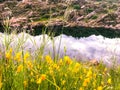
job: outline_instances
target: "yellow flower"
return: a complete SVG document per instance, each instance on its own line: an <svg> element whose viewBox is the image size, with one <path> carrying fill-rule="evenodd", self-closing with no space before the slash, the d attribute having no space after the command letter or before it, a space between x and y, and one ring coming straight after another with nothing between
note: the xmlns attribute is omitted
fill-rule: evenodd
<svg viewBox="0 0 120 90"><path fill-rule="evenodd" d="M84 88L85 87L87 86L87 82L84 81L83 84Z"/></svg>
<svg viewBox="0 0 120 90"><path fill-rule="evenodd" d="M107 82L108 84L112 84L112 81L110 77Z"/></svg>
<svg viewBox="0 0 120 90"><path fill-rule="evenodd" d="M20 65L17 67L17 71L16 72L18 73L22 71L23 69L23 65Z"/></svg>
<svg viewBox="0 0 120 90"><path fill-rule="evenodd" d="M68 65L73 63L72 62L72 61L70 57L68 56L64 56L65 63L66 62Z"/></svg>
<svg viewBox="0 0 120 90"><path fill-rule="evenodd" d="M87 77L91 77L92 75L92 71L90 69L87 74Z"/></svg>
<svg viewBox="0 0 120 90"><path fill-rule="evenodd" d="M26 87L27 87L28 84L26 80L23 82L25 88Z"/></svg>
<svg viewBox="0 0 120 90"><path fill-rule="evenodd" d="M59 69L59 66L57 64L53 64L53 68L57 70Z"/></svg>
<svg viewBox="0 0 120 90"><path fill-rule="evenodd" d="M33 64L29 61L27 63L28 68L32 69L33 68Z"/></svg>
<svg viewBox="0 0 120 90"><path fill-rule="evenodd" d="M32 77L34 75L32 71L31 70L30 74Z"/></svg>
<svg viewBox="0 0 120 90"><path fill-rule="evenodd" d="M36 84L41 84L42 81L41 78L38 78L36 82L38 83Z"/></svg>
<svg viewBox="0 0 120 90"><path fill-rule="evenodd" d="M76 63L75 66L75 68L79 68L80 67L80 63Z"/></svg>
<svg viewBox="0 0 120 90"><path fill-rule="evenodd" d="M18 54L17 52L14 58L14 59L18 61L18 62L22 60L21 59L22 52L18 52Z"/></svg>
<svg viewBox="0 0 120 90"><path fill-rule="evenodd" d="M84 90L81 86L79 90Z"/></svg>
<svg viewBox="0 0 120 90"><path fill-rule="evenodd" d="M63 85L67 82L64 80L63 80L61 81L61 85Z"/></svg>
<svg viewBox="0 0 120 90"><path fill-rule="evenodd" d="M26 59L29 58L30 55L29 52L26 52L24 56L24 61L28 60Z"/></svg>
<svg viewBox="0 0 120 90"><path fill-rule="evenodd" d="M10 48L10 50L5 53L5 55L6 59L10 60L12 57L12 48Z"/></svg>
<svg viewBox="0 0 120 90"><path fill-rule="evenodd" d="M80 64L78 63L76 63L74 67L73 69L72 67L73 72L76 73L78 72L80 68Z"/></svg>
<svg viewBox="0 0 120 90"><path fill-rule="evenodd" d="M88 84L90 82L90 78L86 78L85 80Z"/></svg>
<svg viewBox="0 0 120 90"><path fill-rule="evenodd" d="M63 65L63 60L61 58L58 63L59 65Z"/></svg>
<svg viewBox="0 0 120 90"><path fill-rule="evenodd" d="M100 86L96 89L99 90L103 90L103 88L104 87Z"/></svg>
<svg viewBox="0 0 120 90"><path fill-rule="evenodd" d="M48 64L50 64L54 61L52 59L48 54L47 56L46 54L45 59Z"/></svg>
<svg viewBox="0 0 120 90"><path fill-rule="evenodd" d="M6 53L5 55L6 59L10 60L11 58L11 53L7 52Z"/></svg>
<svg viewBox="0 0 120 90"><path fill-rule="evenodd" d="M95 72L93 75L94 79L96 79L96 75L97 76Z"/></svg>
<svg viewBox="0 0 120 90"><path fill-rule="evenodd" d="M86 78L83 83L84 88L85 87L89 84L90 80L90 78Z"/></svg>
<svg viewBox="0 0 120 90"><path fill-rule="evenodd" d="M11 47L9 51L11 54L13 50L12 49Z"/></svg>
<svg viewBox="0 0 120 90"><path fill-rule="evenodd" d="M3 83L0 81L0 90L2 87Z"/></svg>
<svg viewBox="0 0 120 90"><path fill-rule="evenodd" d="M82 74L80 77L81 81L83 78Z"/></svg>
<svg viewBox="0 0 120 90"><path fill-rule="evenodd" d="M46 75L44 73L43 75L42 73L41 78L42 81L46 79Z"/></svg>
<svg viewBox="0 0 120 90"><path fill-rule="evenodd" d="M37 77L37 82L36 80L37 84L41 84L42 81L46 79L46 75L44 74L42 74L41 77L38 78L38 74Z"/></svg>
<svg viewBox="0 0 120 90"><path fill-rule="evenodd" d="M84 73L87 73L87 71L85 67L83 70Z"/></svg>
<svg viewBox="0 0 120 90"><path fill-rule="evenodd" d="M47 68L49 69L49 74L52 75L54 74L53 68L51 67Z"/></svg>

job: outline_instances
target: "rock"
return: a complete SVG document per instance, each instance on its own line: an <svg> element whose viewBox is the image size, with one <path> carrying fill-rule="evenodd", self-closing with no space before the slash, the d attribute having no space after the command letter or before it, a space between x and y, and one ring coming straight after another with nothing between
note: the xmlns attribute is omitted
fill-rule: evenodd
<svg viewBox="0 0 120 90"><path fill-rule="evenodd" d="M25 17L12 17L9 22L10 22L11 31L12 29L17 31L18 32L24 31L22 30L26 28L25 27L27 23L27 18Z"/></svg>
<svg viewBox="0 0 120 90"><path fill-rule="evenodd" d="M0 4L0 11L1 13L4 9L4 3Z"/></svg>
<svg viewBox="0 0 120 90"><path fill-rule="evenodd" d="M107 14L103 14L105 15L101 15L96 21L96 23L103 21L104 19L105 18L109 15Z"/></svg>
<svg viewBox="0 0 120 90"><path fill-rule="evenodd" d="M61 20L55 20L50 22L45 26L49 27L53 27L60 26L62 27L64 24L65 26L65 22L64 22Z"/></svg>
<svg viewBox="0 0 120 90"><path fill-rule="evenodd" d="M76 21L80 21L85 18L84 17L84 16L80 16L82 17L78 17L76 20Z"/></svg>
<svg viewBox="0 0 120 90"><path fill-rule="evenodd" d="M90 13L84 18L88 18L88 19L92 17L92 16L96 14L96 12L94 11Z"/></svg>
<svg viewBox="0 0 120 90"><path fill-rule="evenodd" d="M120 29L120 24L118 24L114 27L117 29Z"/></svg>
<svg viewBox="0 0 120 90"><path fill-rule="evenodd" d="M12 15L12 11L9 10L4 12L1 14L4 20L5 17L11 17Z"/></svg>
<svg viewBox="0 0 120 90"><path fill-rule="evenodd" d="M27 25L32 27L30 28L34 27L39 26L44 26L46 24L39 22L35 22L33 23L34 22L30 23Z"/></svg>
<svg viewBox="0 0 120 90"><path fill-rule="evenodd" d="M84 5L80 7L82 8L81 9L85 8L85 5Z"/></svg>

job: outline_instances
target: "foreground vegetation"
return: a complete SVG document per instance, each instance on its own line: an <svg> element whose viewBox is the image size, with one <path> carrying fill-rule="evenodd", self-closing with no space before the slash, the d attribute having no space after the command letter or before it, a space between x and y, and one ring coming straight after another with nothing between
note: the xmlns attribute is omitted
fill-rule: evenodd
<svg viewBox="0 0 120 90"><path fill-rule="evenodd" d="M112 68L108 68L101 64L97 65L98 66L89 65L89 63L85 63L77 62L69 57L68 56L64 56L64 57L58 60L56 59L53 60L50 56L50 55L43 56L41 55L36 56L33 61L33 58L29 52L24 52L22 51L14 53L13 52L12 47L5 52L5 55L1 55L0 66L0 89L3 90L120 90L120 70L119 68L115 69L114 67Z"/></svg>
<svg viewBox="0 0 120 90"><path fill-rule="evenodd" d="M64 56L64 57L60 59L56 58L52 59L50 55L43 56L42 51L42 50L34 56L30 53L23 50L19 51L13 49L9 47L9 43L12 42L10 38L5 36L4 44L5 44L6 49L4 53L0 51L0 90L120 90L120 68L118 67L111 67L109 68L102 64L102 63L96 66L92 65L89 64L91 63L85 62L78 62L68 56ZM88 21L94 20L98 18L97 13L96 13L89 18L85 17L84 16L84 15L89 15L89 13L94 12L95 9L96 11L96 8L86 8L83 10L79 4L77 5L73 5L73 7L71 7L65 6L65 10L63 7L64 12L66 16L64 17L65 21L72 21L72 19L70 16L72 10L76 10L78 12L84 12L85 10L85 14L83 13L81 14L83 17L83 22L88 23ZM35 21L38 22L43 21L51 19L51 12L52 8L46 7L50 13L50 15L49 15L45 13L44 17L40 18L40 21ZM115 5L115 10L113 9L106 9L108 15L106 16L110 17L110 21L111 19L111 15L115 16L114 15L114 11L118 9L116 7ZM9 24L10 24L9 19L4 22L5 26L4 27L8 34L10 29ZM57 18L60 13L61 9L57 8L56 8L58 13ZM25 41L21 39L20 40L19 44L20 44ZM87 32L90 33L92 32L90 28ZM108 35L109 32L105 32L104 34ZM20 11L25 9L26 8L21 8ZM98 8L105 10L99 6ZM76 12L74 16L75 18L76 16ZM18 10L15 11L16 13L20 10L16 11ZM98 34L98 31L97 33L95 29L96 34ZM38 10L41 11L45 11L43 10ZM82 33L81 33L82 36L84 34ZM30 21L32 20L28 20L26 21ZM55 9L52 10L56 11ZM36 6L38 5L33 5ZM95 6L97 5L92 5ZM57 6L53 7L54 8ZM31 11L31 6L30 9ZM78 19L74 20L75 21ZM68 33L70 32L65 32ZM111 37L111 32L110 35ZM80 32L79 35L80 36Z"/></svg>

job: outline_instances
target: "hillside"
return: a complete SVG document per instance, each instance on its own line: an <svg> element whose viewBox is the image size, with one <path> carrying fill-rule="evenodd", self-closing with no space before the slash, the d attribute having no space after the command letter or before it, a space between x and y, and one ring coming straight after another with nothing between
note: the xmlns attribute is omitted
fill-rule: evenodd
<svg viewBox="0 0 120 90"><path fill-rule="evenodd" d="M78 37L83 35L88 36L91 34L101 34L105 36L107 36L105 33L109 32L108 33L108 37L112 36L113 37L118 36L116 37L120 37L120 1L118 0L81 0L65 0L67 1L61 0L22 0L24 1L16 0L2 0L4 1L0 3L0 19L1 25L0 23L1 27L4 19L5 21L8 16L9 18L9 22L11 27L11 31L13 28L17 28L18 31L21 31L21 28L28 30L30 30L31 33L34 28L35 30L35 34L39 34L42 32L42 28L45 27L49 28L49 30L56 31L57 31L58 34L61 33L61 29L65 28L64 29L65 34L72 34L69 32L74 32L73 36L78 36ZM79 34L79 35L76 34L80 33ZM1 30L2 32L2 27ZM111 35L114 34L113 36Z"/></svg>

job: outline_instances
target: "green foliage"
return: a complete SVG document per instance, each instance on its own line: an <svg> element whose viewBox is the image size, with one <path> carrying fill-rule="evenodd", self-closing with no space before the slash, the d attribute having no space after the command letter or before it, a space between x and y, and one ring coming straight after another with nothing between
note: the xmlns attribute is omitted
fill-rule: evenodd
<svg viewBox="0 0 120 90"><path fill-rule="evenodd" d="M101 0L95 0L98 1L103 1Z"/></svg>
<svg viewBox="0 0 120 90"><path fill-rule="evenodd" d="M96 15L94 15L90 18L93 19L97 19L99 17Z"/></svg>
<svg viewBox="0 0 120 90"><path fill-rule="evenodd" d="M73 8L79 10L81 8L79 4L75 4L77 5L73 5Z"/></svg>
<svg viewBox="0 0 120 90"><path fill-rule="evenodd" d="M79 90L95 90L93 89L102 90L111 90L115 89L116 90L120 89L120 76L120 67L116 68L117 67L113 67L109 68L104 65L101 62L99 65L95 66L88 62L78 62L74 59L72 59L68 56L64 56L64 57L59 59L57 58L52 59L50 55L43 56L43 51L45 43L44 43L39 52L36 52L34 60L32 56L29 52L18 51L20 52L15 52L10 47L7 51L6 49L5 55L1 55L3 56L0 60L0 67L1 65L0 72L0 89L3 90L42 90L40 89L49 90L65 90L63 89L70 90L74 90L72 89Z"/></svg>
<svg viewBox="0 0 120 90"><path fill-rule="evenodd" d="M87 8L86 11L87 14L93 12L95 10L92 8Z"/></svg>

